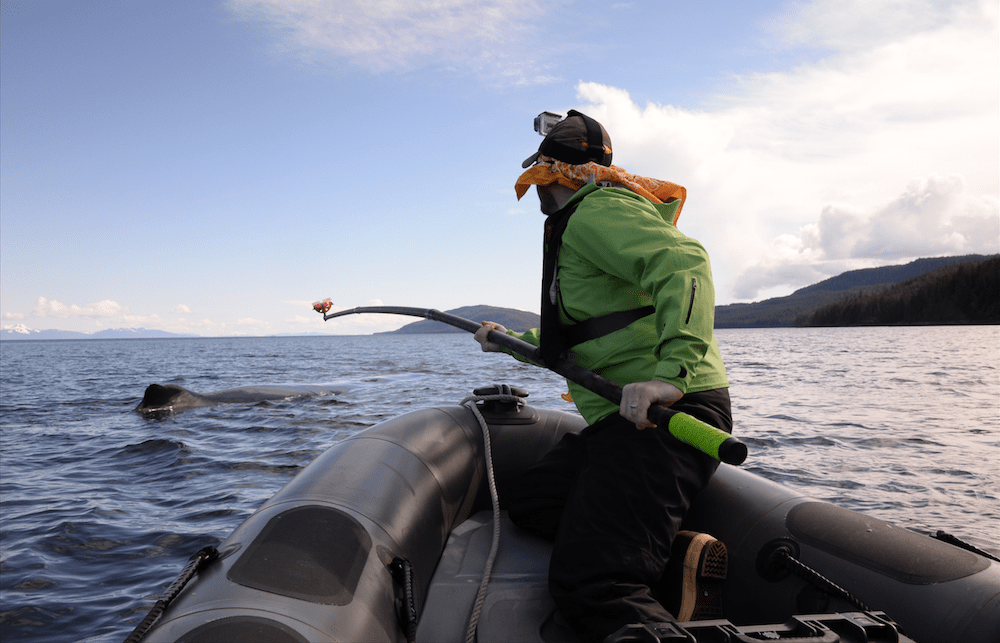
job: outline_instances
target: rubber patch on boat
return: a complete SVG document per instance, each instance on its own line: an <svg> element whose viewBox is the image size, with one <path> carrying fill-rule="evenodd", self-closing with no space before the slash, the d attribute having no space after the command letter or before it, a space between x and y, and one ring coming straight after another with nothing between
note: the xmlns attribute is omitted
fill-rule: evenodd
<svg viewBox="0 0 1000 643"><path fill-rule="evenodd" d="M371 538L358 521L340 510L319 506L304 506L291 509L273 517L231 568L227 576L233 582L259 590L316 603L340 606L350 604L371 548Z"/></svg>
<svg viewBox="0 0 1000 643"><path fill-rule="evenodd" d="M943 542L875 518L830 504L818 502L806 502L791 508L786 517L786 526L791 534L802 542L905 583L914 584L931 584L963 578L988 568L989 561Z"/></svg>

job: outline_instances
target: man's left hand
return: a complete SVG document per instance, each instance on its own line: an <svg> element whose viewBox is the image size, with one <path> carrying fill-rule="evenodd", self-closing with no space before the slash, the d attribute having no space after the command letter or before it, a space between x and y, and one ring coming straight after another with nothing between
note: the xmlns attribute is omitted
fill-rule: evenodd
<svg viewBox="0 0 1000 643"><path fill-rule="evenodd" d="M669 406L681 399L683 392L677 387L661 380L650 380L650 381L631 383L623 387L620 409L620 415L636 424L638 429L652 428L657 426L650 421L647 414L651 404L658 403Z"/></svg>
<svg viewBox="0 0 1000 643"><path fill-rule="evenodd" d="M503 349L501 345L489 340L488 336L491 331L496 331L502 334L507 334L507 329L500 324L488 321L483 321L480 328L474 333L474 339L481 344L481 347L484 352L501 352Z"/></svg>

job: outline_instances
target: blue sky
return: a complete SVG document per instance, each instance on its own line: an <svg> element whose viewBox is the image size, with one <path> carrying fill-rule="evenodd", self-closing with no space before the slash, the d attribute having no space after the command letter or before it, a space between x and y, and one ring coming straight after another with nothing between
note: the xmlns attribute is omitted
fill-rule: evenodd
<svg viewBox="0 0 1000 643"><path fill-rule="evenodd" d="M247 0L180 2L2 0L0 28L0 323L91 332L116 327L145 327L210 336L321 332L353 334L393 329L413 320L387 316L351 316L323 323L309 302L331 296L338 309L377 304L449 309L478 303L538 311L542 218L532 193L518 203L512 189L520 164L541 142L530 126L537 112L579 109L602 121L614 141L615 163L628 171L684 184L690 195L678 227L703 243L711 254L719 304L757 300L783 294L846 270L939 255L1000 252L1000 43L996 2L912 0L727 1L341 0Z"/></svg>

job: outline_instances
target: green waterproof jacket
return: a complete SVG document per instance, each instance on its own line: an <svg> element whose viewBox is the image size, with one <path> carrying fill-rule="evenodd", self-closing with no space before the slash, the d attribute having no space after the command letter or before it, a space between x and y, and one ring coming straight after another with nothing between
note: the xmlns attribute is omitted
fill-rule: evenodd
<svg viewBox="0 0 1000 643"><path fill-rule="evenodd" d="M683 235L672 224L680 201L658 205L626 189L599 187L591 182L578 191L567 205L578 203L564 233L558 260L558 279L561 298L560 322L570 324L616 311L629 310L652 305L656 311L622 329L570 348L569 360L622 386L632 382L656 379L671 383L686 393L728 387L725 368L713 334L715 297L708 255L700 243ZM569 390L582 416L591 424L619 409L616 405L570 381ZM523 334L509 333L537 346L539 342L539 329L532 329Z"/></svg>

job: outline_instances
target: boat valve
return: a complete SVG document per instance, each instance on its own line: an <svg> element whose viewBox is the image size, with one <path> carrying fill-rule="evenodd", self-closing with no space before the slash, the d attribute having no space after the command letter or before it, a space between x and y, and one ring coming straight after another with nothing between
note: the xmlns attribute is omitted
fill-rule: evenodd
<svg viewBox="0 0 1000 643"><path fill-rule="evenodd" d="M788 558L797 558L799 554L798 544L793 540L785 538L780 538L771 541L763 546L759 552L756 561L756 568L760 577L770 582L778 582L786 578L791 572L786 562Z"/></svg>

